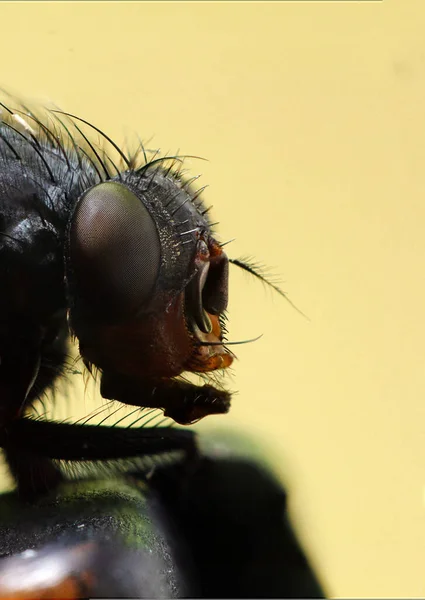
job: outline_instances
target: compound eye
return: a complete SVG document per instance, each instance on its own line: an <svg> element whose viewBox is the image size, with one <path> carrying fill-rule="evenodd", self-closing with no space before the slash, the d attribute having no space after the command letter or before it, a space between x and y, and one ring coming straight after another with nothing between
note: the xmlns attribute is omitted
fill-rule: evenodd
<svg viewBox="0 0 425 600"><path fill-rule="evenodd" d="M104 182L93 187L80 198L72 218L69 234L69 260L74 291L87 309L100 316L111 318L121 317L141 307L149 298L153 291L160 270L161 248L157 227L148 210L139 198L123 184L115 182Z"/></svg>

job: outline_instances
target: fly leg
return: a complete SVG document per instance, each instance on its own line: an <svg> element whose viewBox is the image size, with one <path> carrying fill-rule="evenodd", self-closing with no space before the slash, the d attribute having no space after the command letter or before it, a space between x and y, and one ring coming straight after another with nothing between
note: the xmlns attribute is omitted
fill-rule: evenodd
<svg viewBox="0 0 425 600"><path fill-rule="evenodd" d="M64 335L55 337L54 341L42 345L36 335L31 338L26 330L27 338L17 336L15 343L3 344L2 361L0 368L0 431L6 432L13 422L20 419L39 395L52 386L62 367L66 352L66 340ZM29 499L54 487L64 479L59 470L48 457L38 456L19 444L5 444L3 446L6 461L11 473L15 480L20 495L25 499Z"/></svg>
<svg viewBox="0 0 425 600"><path fill-rule="evenodd" d="M57 487L64 479L63 475L50 459L42 456L37 456L32 453L21 450L18 447L4 446L5 459L17 486L18 493L22 499L28 501Z"/></svg>
<svg viewBox="0 0 425 600"><path fill-rule="evenodd" d="M25 499L29 499L56 486L63 478L60 472L49 459L41 456L36 456L17 445L7 445L3 445L6 462L13 477L17 485L19 494ZM2 413L9 416L8 421L2 423L2 430L7 431L12 423L19 419L19 415L23 413L27 405L28 399L28 394L23 393L27 383L21 384L17 383L15 387L15 393L11 396L12 388L8 386L9 394L5 397L9 404L7 408L7 403L3 403L2 408L14 409L18 414L10 420L10 412ZM0 378L3 384L5 378Z"/></svg>
<svg viewBox="0 0 425 600"><path fill-rule="evenodd" d="M140 456L157 455L177 451L183 451L188 457L197 455L196 435L193 431L166 427L150 428L127 428L72 424L49 421L38 421L28 418L21 418L13 421L0 435L0 446L15 449L19 449L29 454L53 460L78 461L101 461L116 460Z"/></svg>

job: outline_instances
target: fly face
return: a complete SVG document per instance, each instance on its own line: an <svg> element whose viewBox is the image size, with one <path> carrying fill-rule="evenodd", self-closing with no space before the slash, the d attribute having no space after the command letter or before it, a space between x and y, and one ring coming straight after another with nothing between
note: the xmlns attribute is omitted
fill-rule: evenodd
<svg viewBox="0 0 425 600"><path fill-rule="evenodd" d="M96 365L102 372L101 392L103 396L142 406L157 406L165 409L165 414L182 423L190 423L208 414L228 411L230 398L228 393L208 385L199 388L176 378L184 372L205 373L229 367L234 359L223 341L223 328L228 298L228 258L213 234L203 206L191 189L170 172L149 163L137 171L128 171L113 180L97 184L82 195L77 202L69 223L66 246L66 272L71 300L70 311L71 328L79 340L81 354L86 363Z"/></svg>

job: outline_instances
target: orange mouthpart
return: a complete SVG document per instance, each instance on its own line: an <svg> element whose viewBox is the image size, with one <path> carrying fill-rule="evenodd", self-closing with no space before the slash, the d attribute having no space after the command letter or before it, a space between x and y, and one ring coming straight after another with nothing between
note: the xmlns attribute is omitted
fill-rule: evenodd
<svg viewBox="0 0 425 600"><path fill-rule="evenodd" d="M207 313L212 325L212 329L211 333L205 333L198 331L196 335L196 339L199 343L195 348L186 366L186 370L197 372L208 372L229 367L233 361L233 357L221 342L221 329L218 316Z"/></svg>

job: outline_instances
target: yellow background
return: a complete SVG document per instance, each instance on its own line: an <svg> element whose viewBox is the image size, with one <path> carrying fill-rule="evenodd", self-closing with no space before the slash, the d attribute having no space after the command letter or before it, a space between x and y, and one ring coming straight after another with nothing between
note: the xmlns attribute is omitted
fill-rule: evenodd
<svg viewBox="0 0 425 600"><path fill-rule="evenodd" d="M51 100L103 128L120 143L134 131L158 147L207 157L210 163L191 161L193 173L203 172L202 184L211 184L204 197L214 205L222 239L238 238L227 247L230 255L252 254L282 275L285 290L311 321L304 319L286 303L237 270L231 270L231 339L244 339L265 333L258 343L237 347L238 358L230 386L238 389L230 416L211 419L201 427L241 427L263 443L287 482L297 529L332 596L382 597L425 596L425 234L425 6L423 0L387 0L383 2L181 3L0 3L0 84L27 97ZM73 412L89 410L83 400Z"/></svg>

